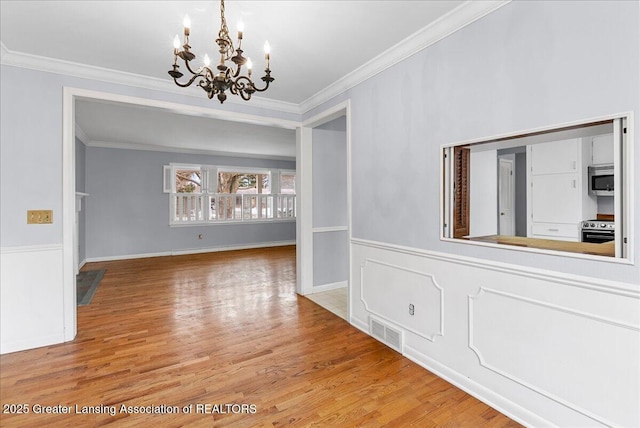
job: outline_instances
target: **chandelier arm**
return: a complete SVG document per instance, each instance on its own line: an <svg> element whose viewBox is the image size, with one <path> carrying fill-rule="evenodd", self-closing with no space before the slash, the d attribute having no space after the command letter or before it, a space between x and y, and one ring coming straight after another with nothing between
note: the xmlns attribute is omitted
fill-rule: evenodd
<svg viewBox="0 0 640 428"><path fill-rule="evenodd" d="M258 88L253 85L253 89L258 92L262 92L266 91L269 87L270 83L275 80L275 79L270 76L270 70L269 69L265 70L266 74L260 79L265 82L265 86L262 88Z"/></svg>
<svg viewBox="0 0 640 428"><path fill-rule="evenodd" d="M204 77L200 74L195 74L185 83L181 83L175 78L173 79L175 84L181 87L185 87L184 88L191 86L195 80L199 77Z"/></svg>
<svg viewBox="0 0 640 428"><path fill-rule="evenodd" d="M185 65L188 71L193 75L202 75L202 71L204 70L198 70L194 71L191 67L190 65L190 61L186 60L184 60ZM208 67L203 67L206 68Z"/></svg>
<svg viewBox="0 0 640 428"><path fill-rule="evenodd" d="M239 94L243 100L247 101L250 100L252 94L244 91L241 91Z"/></svg>
<svg viewBox="0 0 640 428"><path fill-rule="evenodd" d="M207 94L207 98L212 99L214 94L216 93L216 88L211 86L207 84L206 85L204 80L201 80L198 84Z"/></svg>
<svg viewBox="0 0 640 428"><path fill-rule="evenodd" d="M252 91L251 90L252 86L252 82L247 77L243 76L241 78L237 79L233 83L230 87L230 92L235 95L239 95L245 101L250 99ZM245 80L249 81L249 85L246 84L241 80Z"/></svg>
<svg viewBox="0 0 640 428"><path fill-rule="evenodd" d="M208 67L204 66L203 68L198 74L205 78L208 82L212 81L214 77L213 71Z"/></svg>
<svg viewBox="0 0 640 428"><path fill-rule="evenodd" d="M236 68L236 70L233 75L233 78L236 78L241 75L240 74L242 65L240 64L238 64Z"/></svg>
<svg viewBox="0 0 640 428"><path fill-rule="evenodd" d="M245 76L239 76L234 82L234 86L236 86L239 90L244 91L248 89L250 90L254 88L254 84L252 80L249 77Z"/></svg>
<svg viewBox="0 0 640 428"><path fill-rule="evenodd" d="M237 94L234 90L234 94L240 95L243 100L248 101L251 97L251 95L255 92L254 87L253 81L249 78L245 76L242 76L234 81L233 89L237 89Z"/></svg>

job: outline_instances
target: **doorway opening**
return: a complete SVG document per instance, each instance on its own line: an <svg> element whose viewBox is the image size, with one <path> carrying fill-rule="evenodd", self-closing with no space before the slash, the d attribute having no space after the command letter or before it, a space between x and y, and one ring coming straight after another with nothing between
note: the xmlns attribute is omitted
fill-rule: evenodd
<svg viewBox="0 0 640 428"><path fill-rule="evenodd" d="M298 257L299 265L298 292L347 320L349 319L350 285L351 195L350 170L350 122L349 102L347 101L306 121L299 133L297 161L301 187L300 213L298 233Z"/></svg>
<svg viewBox="0 0 640 428"><path fill-rule="evenodd" d="M173 255L177 253L189 252L192 247L184 246L185 250L165 245L156 246L147 251L114 252L104 251L97 255L87 250L83 258L80 253L81 231L78 231L76 217L78 207L76 175L76 137L82 137L82 131L77 131L76 126L77 113L88 103L99 104L106 106L122 105L130 111L135 109L144 114L159 112L165 116L173 114L184 116L184 122L214 122L228 128L241 128L247 132L255 134L255 127L264 128L265 138L276 139L285 131L287 149L285 154L275 153L271 159L268 152L264 157L270 162L279 162L278 166L281 171L288 170L294 163L294 132L301 122L187 105L76 88L65 87L63 94L63 205L62 211L63 237L63 295L64 341L74 340L78 329L77 322L77 300L76 273L85 256L87 262L160 255ZM278 233L285 229L286 237L279 241L259 242L264 244L292 245L293 241L294 220L287 220L292 226L286 226L285 221L279 223ZM256 143L243 147L245 156L257 158L264 152L256 154L255 150L263 150L263 145ZM225 146L213 153L207 144L208 156L233 156ZM179 151L180 147L174 150L166 150L139 144L134 153L140 153L140 150L174 152ZM233 243L215 241L218 247L212 245L202 249L213 248L242 247ZM200 156L204 154L192 147L186 147L184 156ZM86 201L91 202L98 201L98 195L91 195L82 200L82 210ZM158 173L158 188L162 190L162 165L156 169ZM208 242L206 234L203 241L199 241L201 234L197 232L192 234L196 243ZM167 226L169 221L168 211L161 208L154 211L166 216ZM284 150L281 145L270 145L272 151ZM94 163L87 163L86 168L93 168ZM94 232L93 244L99 240ZM249 234L251 228L245 228L244 233ZM148 177L155 177L151 172ZM168 196L161 196L168 201ZM137 217L145 219L146 215Z"/></svg>

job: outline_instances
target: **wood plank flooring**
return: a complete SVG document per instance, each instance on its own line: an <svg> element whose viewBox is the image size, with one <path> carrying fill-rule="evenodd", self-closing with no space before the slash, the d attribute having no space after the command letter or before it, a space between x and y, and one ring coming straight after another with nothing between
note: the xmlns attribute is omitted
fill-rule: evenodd
<svg viewBox="0 0 640 428"><path fill-rule="evenodd" d="M83 426L249 426L327 426L514 427L518 424L398 354L309 300L295 294L295 247L275 248L87 264L83 270L106 268L106 273L90 305L78 308L78 336L73 342L0 356L0 400L3 405L26 405L29 414L0 414L1 427ZM69 414L43 413L68 410Z"/></svg>

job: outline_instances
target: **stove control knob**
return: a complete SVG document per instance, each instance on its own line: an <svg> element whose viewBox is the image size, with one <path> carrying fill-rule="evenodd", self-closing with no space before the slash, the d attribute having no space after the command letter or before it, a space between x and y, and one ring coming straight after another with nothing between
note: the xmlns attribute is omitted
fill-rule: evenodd
<svg viewBox="0 0 640 428"><path fill-rule="evenodd" d="M601 223L600 226L602 228L606 228L606 224L605 223Z"/></svg>
<svg viewBox="0 0 640 428"><path fill-rule="evenodd" d="M592 223L591 222L590 227L594 228L592 227L595 227L595 225L596 224Z"/></svg>

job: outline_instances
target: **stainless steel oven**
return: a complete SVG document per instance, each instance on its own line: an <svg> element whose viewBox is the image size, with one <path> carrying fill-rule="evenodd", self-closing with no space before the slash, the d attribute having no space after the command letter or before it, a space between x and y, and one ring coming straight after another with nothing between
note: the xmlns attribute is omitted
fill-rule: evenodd
<svg viewBox="0 0 640 428"><path fill-rule="evenodd" d="M581 228L581 242L598 243L603 243L613 241L615 238L615 224L613 221L597 220L587 220L582 223Z"/></svg>

